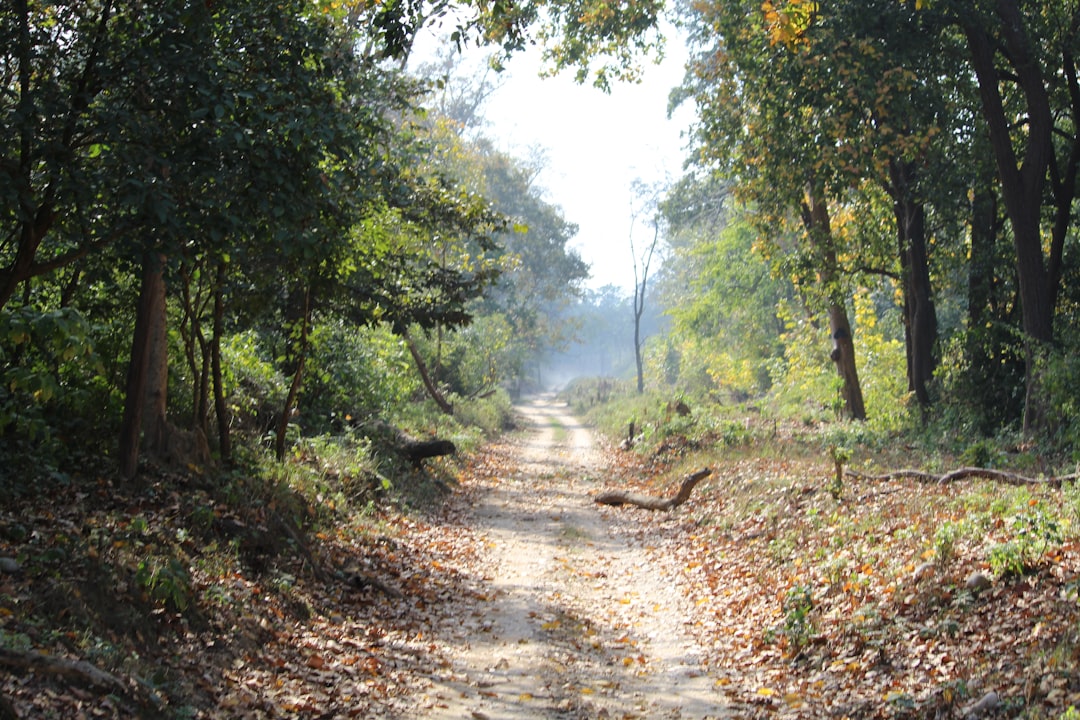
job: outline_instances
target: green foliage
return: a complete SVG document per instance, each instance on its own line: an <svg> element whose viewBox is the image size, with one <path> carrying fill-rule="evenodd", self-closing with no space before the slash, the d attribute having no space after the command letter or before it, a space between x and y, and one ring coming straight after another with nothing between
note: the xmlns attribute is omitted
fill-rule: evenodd
<svg viewBox="0 0 1080 720"><path fill-rule="evenodd" d="M1010 535L1005 541L994 545L989 550L987 559L993 572L1000 577L1017 576L1024 574L1036 566L1050 547L1060 544L1064 539L1057 515L1051 512L1039 501L1033 499L1013 517L1009 525Z"/></svg>
<svg viewBox="0 0 1080 720"><path fill-rule="evenodd" d="M180 558L151 556L139 562L135 575L135 582L155 601L177 612L185 612L192 601L191 578L186 564Z"/></svg>
<svg viewBox="0 0 1080 720"><path fill-rule="evenodd" d="M773 359L769 364L771 387L770 398L775 405L779 415L805 417L815 422L838 417L842 406L840 395L841 382L828 355L830 344L827 330L806 318L791 303L783 302L777 308L778 315L783 319L785 329L780 338L784 348L782 357Z"/></svg>
<svg viewBox="0 0 1080 720"><path fill-rule="evenodd" d="M934 533L934 555L936 564L942 568L948 567L955 558L957 542L965 535L965 527L963 523L946 520Z"/></svg>
<svg viewBox="0 0 1080 720"><path fill-rule="evenodd" d="M1050 403L1049 413L1053 420L1051 424L1054 434L1052 441L1062 454L1074 462L1080 462L1080 356L1076 351L1077 338L1072 338L1068 348L1050 354L1041 370L1043 386Z"/></svg>
<svg viewBox="0 0 1080 720"><path fill-rule="evenodd" d="M961 455L961 462L967 466L986 468L998 467L1003 454L999 447L999 443L993 440L981 439L969 445Z"/></svg>
<svg viewBox="0 0 1080 720"><path fill-rule="evenodd" d="M812 589L808 586L796 585L789 589L785 595L782 607L784 618L780 631L789 643L789 654L794 656L810 642L815 631L812 614L814 607Z"/></svg>
<svg viewBox="0 0 1080 720"><path fill-rule="evenodd" d="M948 340L945 344L937 376L941 384L943 401L937 412L947 424L966 434L994 435L998 429L1017 425L1022 415L1024 392L1024 373L1022 339L1016 328L995 322L982 328L970 329Z"/></svg>
<svg viewBox="0 0 1080 720"><path fill-rule="evenodd" d="M362 422L373 417L389 418L418 391L420 383L404 345L385 325L359 328L335 319L315 325L312 332L303 410L305 432L317 434L338 431L346 424Z"/></svg>
<svg viewBox="0 0 1080 720"><path fill-rule="evenodd" d="M236 429L251 437L260 437L272 428L275 418L282 408L287 389L285 380L277 370L257 333L250 330L229 336L222 344L223 370L223 383L232 421Z"/></svg>
<svg viewBox="0 0 1080 720"><path fill-rule="evenodd" d="M8 489L29 489L37 479L50 476L57 480L67 477L59 470L84 452L100 452L109 446L110 430L116 426L118 402L117 394L103 375L104 369L95 348L95 328L75 309L65 308L44 312L29 306L9 306L0 311L0 439L0 458L12 471L0 475L19 486L9 485Z"/></svg>
<svg viewBox="0 0 1080 720"><path fill-rule="evenodd" d="M777 315L777 304L792 292L791 284L773 276L768 262L752 248L757 236L741 213L729 220L706 212L704 208L723 203L724 189L699 187L686 181L669 192L665 210L672 219L672 256L666 260L660 283L662 299L671 317L670 342L676 358L674 372L668 372L668 384L702 394L710 391L739 398L758 396L771 386L766 364L779 355L781 322ZM716 226L722 226L717 237Z"/></svg>
<svg viewBox="0 0 1080 720"><path fill-rule="evenodd" d="M827 489L834 500L840 500L843 491L844 483L844 469L846 464L851 461L852 453L850 449L836 445L829 445L828 452L834 466L834 473L828 485Z"/></svg>
<svg viewBox="0 0 1080 720"><path fill-rule="evenodd" d="M67 308L44 312L31 307L22 306L0 310L0 381L4 395L0 407L0 434L10 428L36 440L49 431L42 417L42 409L65 401L78 406L80 398L72 396L62 397L71 385L82 385L85 394L85 383L102 369L94 353L90 325L78 311Z"/></svg>
<svg viewBox="0 0 1080 720"><path fill-rule="evenodd" d="M513 411L509 394L501 387L489 393L469 398L457 396L452 399L455 410L455 421L466 428L476 428L489 437L511 428L513 423Z"/></svg>

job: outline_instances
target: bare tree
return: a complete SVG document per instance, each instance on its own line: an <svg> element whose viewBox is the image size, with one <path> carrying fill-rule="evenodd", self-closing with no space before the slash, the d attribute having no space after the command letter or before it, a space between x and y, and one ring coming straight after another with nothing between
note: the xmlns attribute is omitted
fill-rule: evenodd
<svg viewBox="0 0 1080 720"><path fill-rule="evenodd" d="M633 303L634 325L634 347L637 378L637 390L640 395L644 391L643 354L644 339L641 332L641 322L644 312L647 287L651 263L658 247L661 234L661 216L659 208L659 201L662 191L659 185L648 186L638 180L632 184L631 219L629 240L634 272L634 294ZM638 252L634 242L634 227L639 217L650 212L652 217L646 222L652 225L653 231L652 239ZM640 208L635 206L640 202Z"/></svg>

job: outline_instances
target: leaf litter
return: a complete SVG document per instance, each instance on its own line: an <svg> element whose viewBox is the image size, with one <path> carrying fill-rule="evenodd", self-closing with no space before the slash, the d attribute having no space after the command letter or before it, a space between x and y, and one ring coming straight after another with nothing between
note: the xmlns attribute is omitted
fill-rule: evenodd
<svg viewBox="0 0 1080 720"><path fill-rule="evenodd" d="M428 515L379 508L362 521L342 517L340 531L310 538L310 555L283 553L268 567L252 567L251 548L233 547L232 562L203 551L207 543L228 543L220 528L259 527L272 519L259 511L231 519L214 516L215 532L189 536L190 518L216 508L205 490L170 477L139 493L109 483L73 483L42 504L17 498L0 511L0 557L13 559L0 571L0 646L8 652L89 662L129 682L131 693L107 693L55 674L6 665L0 691L18 717L421 718L994 717L1057 717L1080 702L1080 617L1077 594L1080 553L1075 526L1046 521L1048 507L1064 518L1073 499L1052 488L1012 489L972 480L946 486L852 480L834 495L827 458L740 453L710 457L715 474L674 514L592 506L590 496L610 487L664 495L682 471L703 459L599 449L563 408L549 401L525 407L529 430L480 451L461 472L460 486L439 512ZM178 561L146 569L146 559L164 554ZM1020 558L1019 572L1002 571L1009 552ZM333 575L320 580L309 565L312 559ZM147 694L161 705L139 706ZM987 585L969 585L976 572Z"/></svg>

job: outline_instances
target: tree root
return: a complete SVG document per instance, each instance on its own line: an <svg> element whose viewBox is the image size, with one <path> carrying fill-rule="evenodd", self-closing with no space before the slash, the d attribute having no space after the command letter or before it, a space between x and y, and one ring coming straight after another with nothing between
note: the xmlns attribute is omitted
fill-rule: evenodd
<svg viewBox="0 0 1080 720"><path fill-rule="evenodd" d="M163 705L163 701L157 694L137 680L124 680L85 661L62 658L33 651L19 651L0 647L0 666L16 671L27 671L66 678L95 690L131 700L142 708L146 717L155 716Z"/></svg>
<svg viewBox="0 0 1080 720"><path fill-rule="evenodd" d="M907 479L923 483L946 484L968 479L982 479L1014 485L1036 485L1045 484L1051 487L1058 488L1064 483L1077 481L1077 473L1055 477L1030 477L1014 473L985 468L971 467L963 467L941 475L910 469L902 469L879 475L864 474L850 469L845 469L845 476L858 480L883 482L888 481Z"/></svg>
<svg viewBox="0 0 1080 720"><path fill-rule="evenodd" d="M711 469L705 468L686 476L674 498L662 498L618 491L612 491L599 494L593 499L596 503L612 506L631 505L650 510L670 510L685 502L696 485L711 474Z"/></svg>

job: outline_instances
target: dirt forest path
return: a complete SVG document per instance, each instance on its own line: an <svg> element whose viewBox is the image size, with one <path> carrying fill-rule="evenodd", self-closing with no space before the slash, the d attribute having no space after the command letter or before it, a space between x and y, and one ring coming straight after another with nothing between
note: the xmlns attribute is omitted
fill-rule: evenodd
<svg viewBox="0 0 1080 720"><path fill-rule="evenodd" d="M641 539L618 531L637 510L601 508L590 500L608 481L592 438L562 403L543 395L518 407L527 431L494 450L491 473L477 472L463 496L471 505L461 516L471 527L479 549L474 565L484 580L470 596L449 601L432 622L429 639L444 659L414 712L415 717L497 719L536 718L714 718L729 716L715 680L702 664L703 653L687 629L691 610L674 580L670 560L650 551Z"/></svg>

